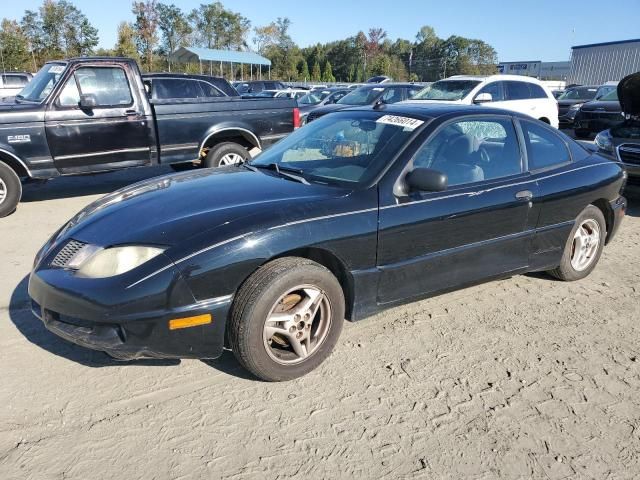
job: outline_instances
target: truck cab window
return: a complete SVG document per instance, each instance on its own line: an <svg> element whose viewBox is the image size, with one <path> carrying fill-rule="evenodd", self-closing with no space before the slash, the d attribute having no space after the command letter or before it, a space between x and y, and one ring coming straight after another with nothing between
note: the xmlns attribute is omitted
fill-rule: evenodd
<svg viewBox="0 0 640 480"><path fill-rule="evenodd" d="M65 107L77 106L80 100L80 94L91 94L96 97L97 107L124 107L132 105L133 101L129 85L124 70L117 67L85 67L77 69L73 76L68 79L59 97L58 104Z"/></svg>

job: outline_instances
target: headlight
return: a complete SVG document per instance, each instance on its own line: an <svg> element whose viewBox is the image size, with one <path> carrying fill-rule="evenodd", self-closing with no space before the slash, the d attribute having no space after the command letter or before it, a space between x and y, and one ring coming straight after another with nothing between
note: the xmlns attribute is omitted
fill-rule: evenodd
<svg viewBox="0 0 640 480"><path fill-rule="evenodd" d="M599 149L608 153L613 153L614 149L613 143L608 129L597 134L595 138L595 143Z"/></svg>
<svg viewBox="0 0 640 480"><path fill-rule="evenodd" d="M114 247L91 252L92 254L85 257L78 267L77 276L92 278L104 278L122 274L129 271L161 254L164 250L163 248L143 246L125 246L121 247Z"/></svg>

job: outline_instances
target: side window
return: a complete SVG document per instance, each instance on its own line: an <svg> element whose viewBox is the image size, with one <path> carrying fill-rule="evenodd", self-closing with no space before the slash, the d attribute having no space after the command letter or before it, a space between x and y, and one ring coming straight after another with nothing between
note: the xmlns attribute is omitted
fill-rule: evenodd
<svg viewBox="0 0 640 480"><path fill-rule="evenodd" d="M202 97L207 98L224 96L222 92L218 89L212 85L206 82L202 81L198 81L199 84L202 91Z"/></svg>
<svg viewBox="0 0 640 480"><path fill-rule="evenodd" d="M531 98L548 98L547 94L546 93L542 87L536 84L532 83L529 84L530 93Z"/></svg>
<svg viewBox="0 0 640 480"><path fill-rule="evenodd" d="M19 88L25 86L29 81L27 76L23 75L16 75L6 74L2 75L3 83L5 87L14 88Z"/></svg>
<svg viewBox="0 0 640 480"><path fill-rule="evenodd" d="M541 169L563 164L569 162L571 158L566 144L558 135L544 127L528 121L521 121L525 139L529 168L531 170Z"/></svg>
<svg viewBox="0 0 640 480"><path fill-rule="evenodd" d="M477 94L485 93L489 93L492 97L492 101L502 101L505 99L504 96L503 82L493 82L484 86Z"/></svg>
<svg viewBox="0 0 640 480"><path fill-rule="evenodd" d="M118 67L83 67L78 69L74 72L73 76L68 79L58 99L58 104L62 106L77 106L80 100L80 94L86 95L89 94L96 96L97 107L125 107L133 104L133 100L127 79L124 70Z"/></svg>
<svg viewBox="0 0 640 480"><path fill-rule="evenodd" d="M507 94L507 100L522 100L530 98L530 93L527 82L511 81L506 82Z"/></svg>
<svg viewBox="0 0 640 480"><path fill-rule="evenodd" d="M197 82L189 79L154 79L152 91L154 99L162 100L171 99L195 99L202 96L202 91Z"/></svg>
<svg viewBox="0 0 640 480"><path fill-rule="evenodd" d="M516 133L512 122L508 119L495 119L465 120L451 123L430 139L416 154L412 166L435 169L448 175L448 185L453 186L500 178L522 173L522 160Z"/></svg>
<svg viewBox="0 0 640 480"><path fill-rule="evenodd" d="M414 97L417 93L423 89L424 88L418 87L410 87L407 92L407 98L410 99Z"/></svg>
<svg viewBox="0 0 640 480"><path fill-rule="evenodd" d="M398 88L388 88L383 94L381 98L384 103L390 104L399 102L403 100L402 95L402 89Z"/></svg>

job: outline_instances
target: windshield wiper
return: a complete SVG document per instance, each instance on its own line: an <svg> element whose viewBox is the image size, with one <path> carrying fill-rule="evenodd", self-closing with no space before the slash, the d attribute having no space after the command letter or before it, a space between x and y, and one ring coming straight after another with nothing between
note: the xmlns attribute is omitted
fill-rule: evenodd
<svg viewBox="0 0 640 480"><path fill-rule="evenodd" d="M281 166L276 163L271 163L264 165L258 164L252 167L268 169L274 171L279 175L307 185L310 183L302 176L303 172L302 170L293 168L291 167Z"/></svg>

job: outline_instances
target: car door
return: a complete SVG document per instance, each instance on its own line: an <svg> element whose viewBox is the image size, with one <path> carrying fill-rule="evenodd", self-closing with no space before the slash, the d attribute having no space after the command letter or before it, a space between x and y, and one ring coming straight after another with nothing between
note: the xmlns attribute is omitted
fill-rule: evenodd
<svg viewBox="0 0 640 480"><path fill-rule="evenodd" d="M532 116L536 116L536 102L531 99L531 92L527 82L515 81L504 81L505 97L504 101L498 104L491 105L499 108L503 108L521 113Z"/></svg>
<svg viewBox="0 0 640 480"><path fill-rule="evenodd" d="M151 148L153 136L153 123L151 117L146 116L143 103L137 92L132 89L133 79L121 65L111 64L92 65L82 64L68 74L65 82L49 105L45 118L46 133L49 146L56 168L63 173L78 173L148 164L151 159ZM92 99L93 106L84 108L80 106L81 97Z"/></svg>
<svg viewBox="0 0 640 480"><path fill-rule="evenodd" d="M444 192L411 192L407 195L397 195L397 184L381 183L379 190L380 200L378 262L379 276L378 303L385 304L474 283L484 279L521 271L527 267L529 245L535 222L530 216L532 198L536 193L535 182L530 182L516 129L511 116L467 116L445 123L434 132L408 161L407 168L432 168L448 175L449 185ZM402 182L402 174L395 182Z"/></svg>
<svg viewBox="0 0 640 480"><path fill-rule="evenodd" d="M491 102L485 102L480 104L490 106L496 108L504 108L503 103L505 100L505 89L504 82L500 81L494 81L483 86L476 94L473 99L474 103L476 99L479 95L483 93L487 93L491 95Z"/></svg>

